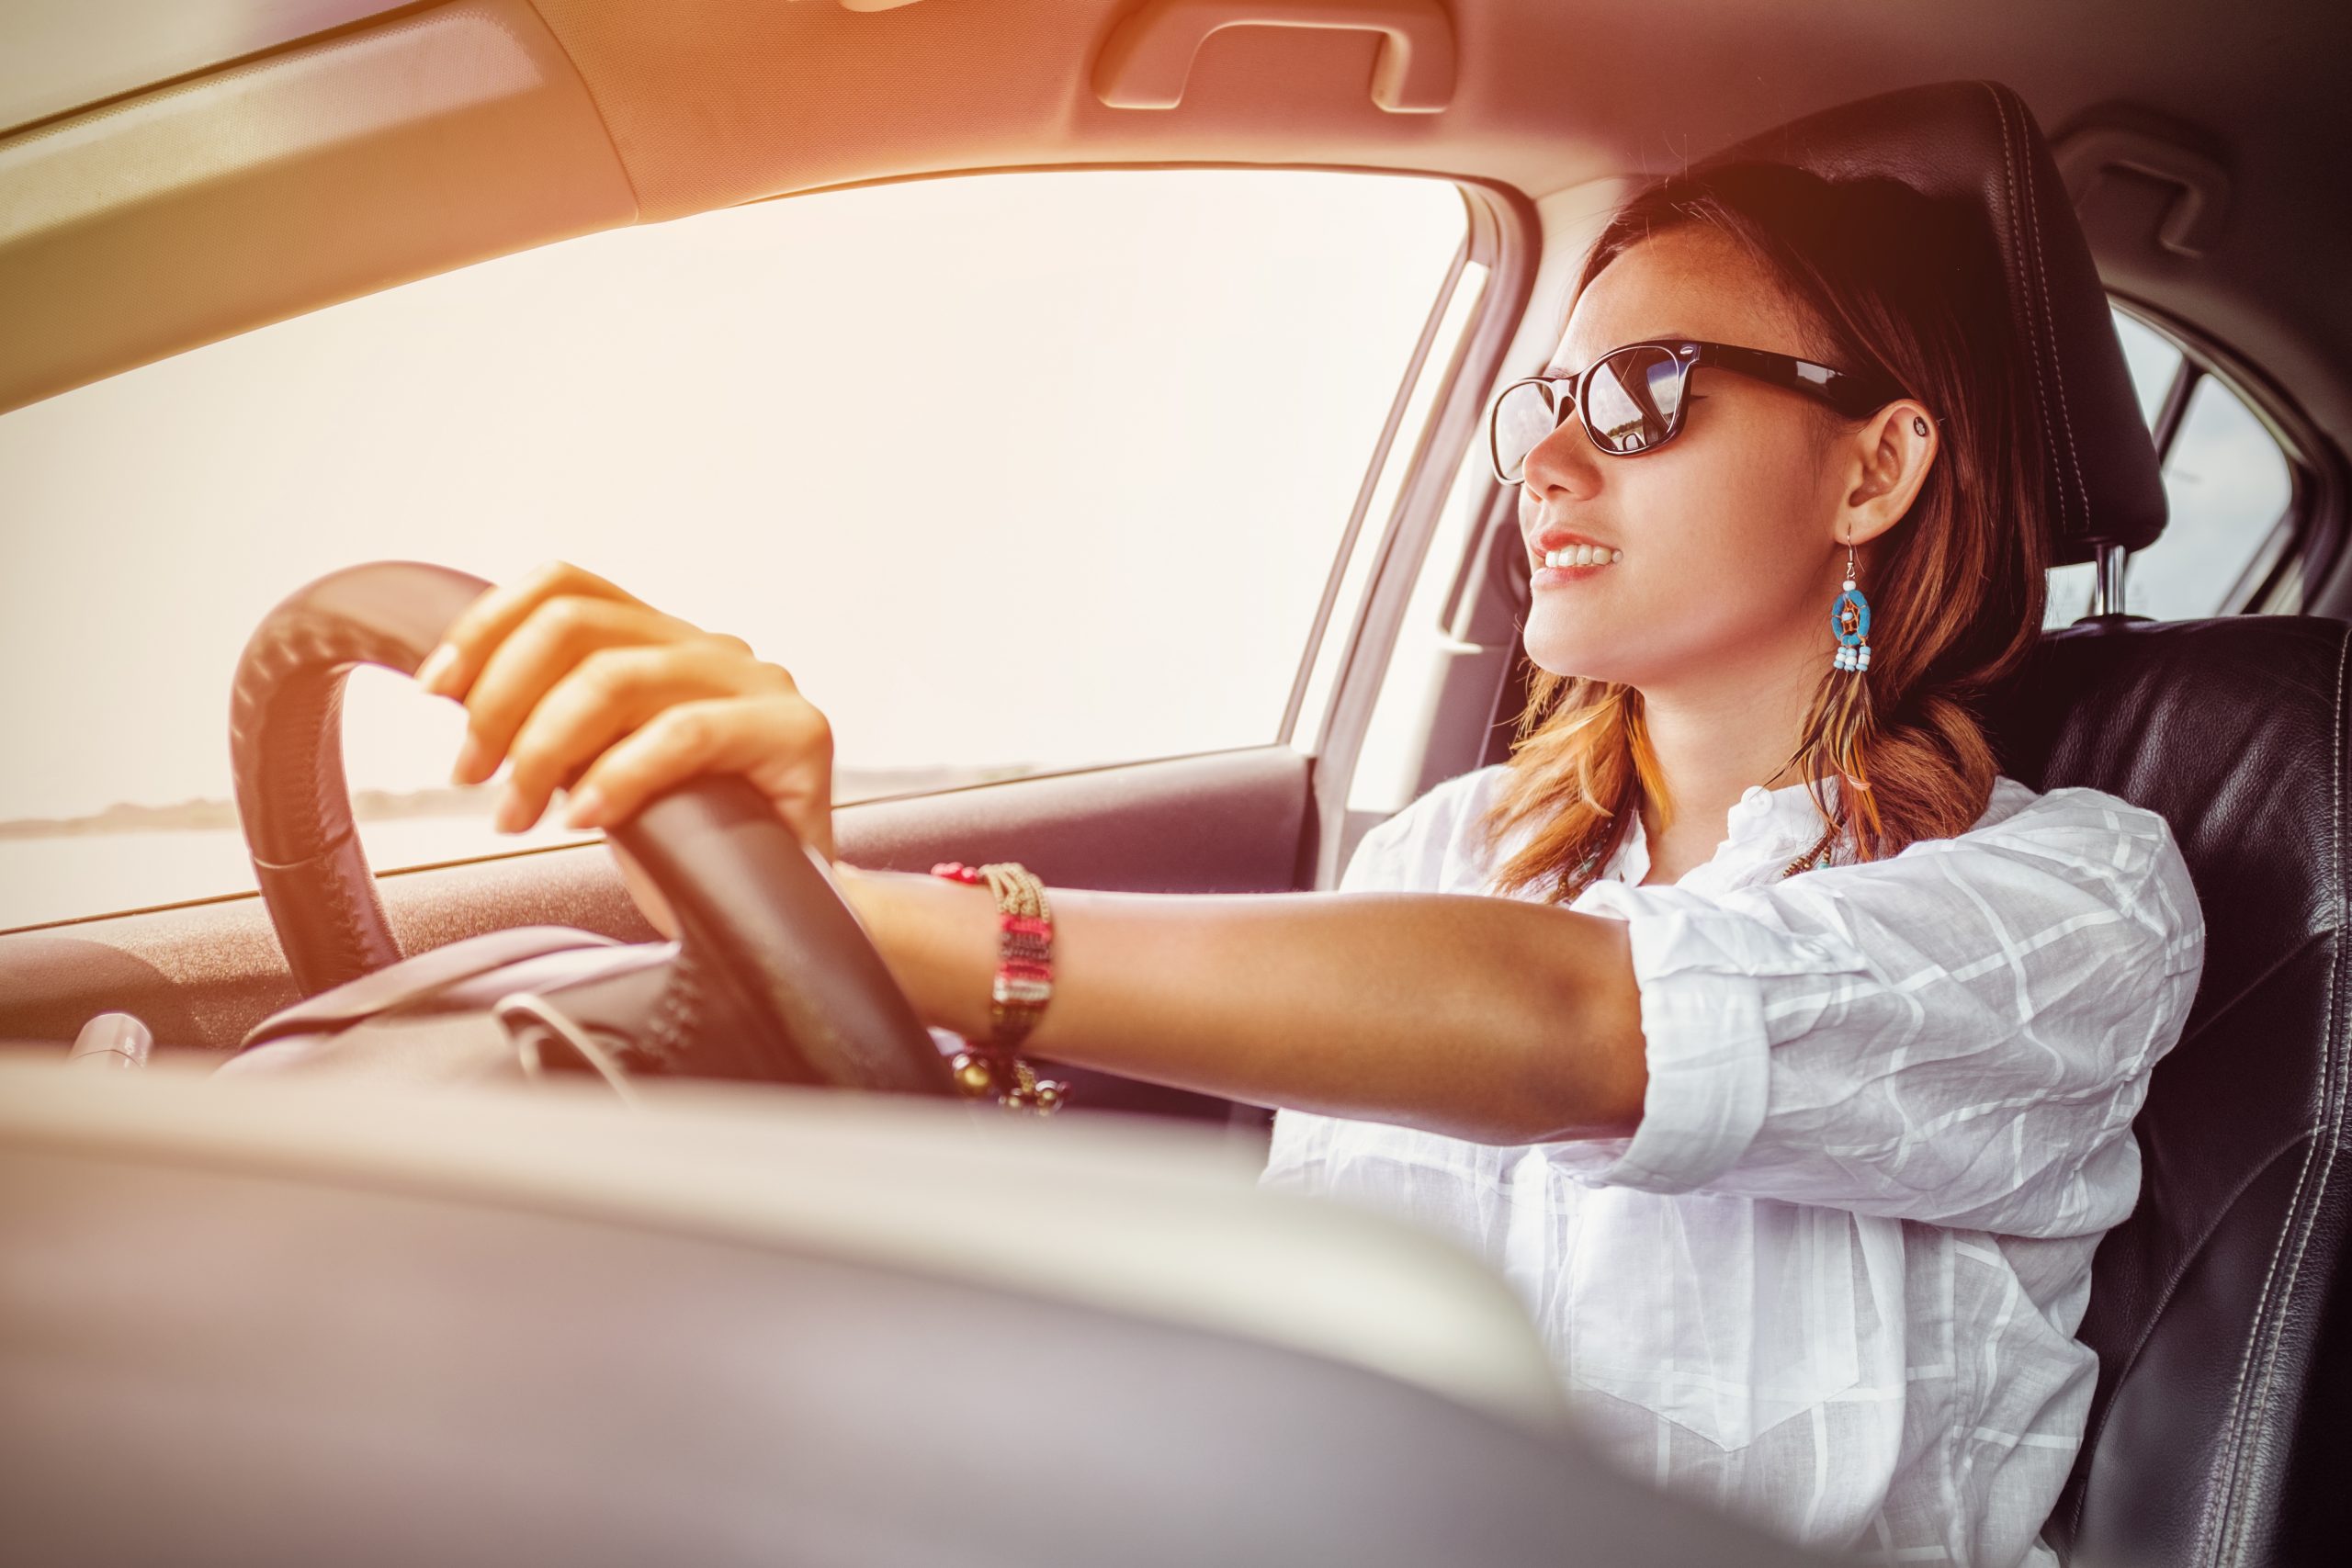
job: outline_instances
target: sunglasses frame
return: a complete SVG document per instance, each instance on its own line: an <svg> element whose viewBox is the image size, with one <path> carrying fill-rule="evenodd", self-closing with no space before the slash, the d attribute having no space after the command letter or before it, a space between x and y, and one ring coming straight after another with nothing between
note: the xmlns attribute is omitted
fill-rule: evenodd
<svg viewBox="0 0 2352 1568"><path fill-rule="evenodd" d="M1525 377L1501 389L1491 401L1487 419L1490 467L1498 483L1509 487L1524 482L1524 456L1519 479L1506 476L1499 454L1499 409L1504 399L1522 386L1544 385L1556 401L1554 431L1573 409L1582 420L1586 389L1593 376L1612 359L1635 349L1655 348L1668 350L1679 372L1677 392L1665 432L1657 439L1628 452L1610 449L1586 423L1586 434L1597 450L1613 457L1634 457L1654 452L1679 434L1685 422L1690 371L1703 366L1726 370L1779 388L1812 397L1850 418L1860 418L1905 394L1876 377L1840 371L1818 363L1779 353L1702 340L1654 339L1619 344L1574 375Z"/></svg>

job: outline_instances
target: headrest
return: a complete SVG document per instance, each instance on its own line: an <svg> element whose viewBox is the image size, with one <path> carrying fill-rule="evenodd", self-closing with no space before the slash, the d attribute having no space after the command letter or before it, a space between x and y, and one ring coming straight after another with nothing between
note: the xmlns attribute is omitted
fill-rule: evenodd
<svg viewBox="0 0 2352 1568"><path fill-rule="evenodd" d="M2022 99L2006 85L1966 80L1906 88L1824 110L1744 141L1702 161L1764 160L1792 164L1828 179L1890 176L1936 198L1963 202L1982 217L2001 263L2013 331L2033 388L2027 406L2037 423L2046 464L2055 565L2091 560L2098 542L2142 549L2160 536L2168 513L2160 468L2088 248L2044 138Z"/></svg>

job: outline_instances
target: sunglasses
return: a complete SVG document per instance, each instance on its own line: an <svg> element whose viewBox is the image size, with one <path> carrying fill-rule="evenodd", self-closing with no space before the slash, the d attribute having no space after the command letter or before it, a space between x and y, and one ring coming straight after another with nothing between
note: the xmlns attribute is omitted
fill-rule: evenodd
<svg viewBox="0 0 2352 1568"><path fill-rule="evenodd" d="M1488 416L1490 458L1497 479L1507 486L1522 482L1527 456L1574 412L1580 411L1586 434L1602 453L1627 457L1655 449L1682 429L1690 372L1702 366L1713 367L1815 398L1850 418L1863 416L1903 394L1876 378L1859 376L1782 354L1696 340L1653 340L1620 346L1572 377L1538 376L1514 382L1497 395Z"/></svg>

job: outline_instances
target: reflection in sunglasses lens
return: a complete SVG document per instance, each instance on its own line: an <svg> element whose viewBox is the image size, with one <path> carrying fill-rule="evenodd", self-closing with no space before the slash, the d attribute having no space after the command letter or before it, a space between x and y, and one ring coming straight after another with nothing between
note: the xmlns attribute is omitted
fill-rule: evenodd
<svg viewBox="0 0 2352 1568"><path fill-rule="evenodd" d="M1494 412L1496 459L1502 475L1514 480L1523 473L1523 464L1529 453L1558 425L1558 412L1550 387L1538 381L1513 387L1502 396Z"/></svg>
<svg viewBox="0 0 2352 1568"><path fill-rule="evenodd" d="M1681 390L1681 371L1671 352L1662 348L1638 345L1610 355L1597 367L1586 389L1588 428L1603 449L1622 456L1641 451L1662 440L1673 425Z"/></svg>

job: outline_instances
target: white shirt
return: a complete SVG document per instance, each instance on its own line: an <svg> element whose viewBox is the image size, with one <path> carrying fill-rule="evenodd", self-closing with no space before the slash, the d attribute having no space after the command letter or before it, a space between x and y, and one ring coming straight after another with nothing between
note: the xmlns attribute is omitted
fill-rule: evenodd
<svg viewBox="0 0 2352 1568"><path fill-rule="evenodd" d="M1811 1545L1896 1562L2056 1563L2039 1538L2078 1449L2096 1376L2096 1356L2075 1339L2100 1234L2131 1213L2141 1178L2132 1124L2153 1065L2179 1037L2202 969L2205 926L2185 863L2164 818L2104 792L2073 786L2040 793L2002 775L1983 818L1959 837L1917 842L1894 857L1779 877L1822 828L1805 786L1747 790L1713 859L1671 885L1639 886L1650 863L1640 822L1572 909L1628 920L1649 1075L1643 1118L1632 1137L1498 1147L1388 1124L1279 1111L1263 1183L1372 1204L1455 1237L1504 1275L1544 1333L1578 1421L1615 1461L1662 1485ZM1491 893L1491 873L1532 830L1522 827L1489 860L1477 821L1504 770L1499 764L1448 780L1363 837L1340 888Z"/></svg>

